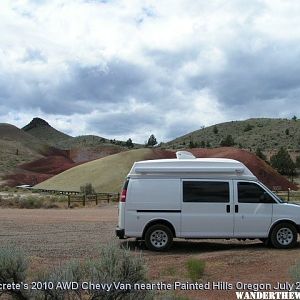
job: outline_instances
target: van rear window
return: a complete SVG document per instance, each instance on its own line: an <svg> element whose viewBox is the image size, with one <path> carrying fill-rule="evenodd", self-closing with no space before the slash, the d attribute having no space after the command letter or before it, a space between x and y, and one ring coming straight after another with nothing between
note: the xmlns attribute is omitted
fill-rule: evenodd
<svg viewBox="0 0 300 300"><path fill-rule="evenodd" d="M183 202L205 202L222 203L226 203L230 201L229 194L229 182L201 181L183 181Z"/></svg>

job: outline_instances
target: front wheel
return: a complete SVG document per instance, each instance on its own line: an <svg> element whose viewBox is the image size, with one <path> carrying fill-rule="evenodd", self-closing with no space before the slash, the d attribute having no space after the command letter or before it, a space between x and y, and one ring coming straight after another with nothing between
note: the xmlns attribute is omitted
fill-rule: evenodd
<svg viewBox="0 0 300 300"><path fill-rule="evenodd" d="M297 242L297 231L295 227L292 224L288 223L281 223L277 225L273 228L273 229L270 237L272 245L276 248L280 248L282 249L294 247Z"/></svg>
<svg viewBox="0 0 300 300"><path fill-rule="evenodd" d="M169 227L168 227L164 225L158 224L152 226L146 231L145 238L145 242L146 246L149 250L160 251L164 251L170 248L172 244L173 240L173 235Z"/></svg>

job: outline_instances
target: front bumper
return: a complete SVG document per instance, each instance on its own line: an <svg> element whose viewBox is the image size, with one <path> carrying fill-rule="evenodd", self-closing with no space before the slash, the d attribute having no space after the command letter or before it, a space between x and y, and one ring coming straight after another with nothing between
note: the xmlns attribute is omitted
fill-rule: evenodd
<svg viewBox="0 0 300 300"><path fill-rule="evenodd" d="M116 236L120 238L118 239L124 239L125 237L125 230L124 229L120 229L118 226L115 231L116 232Z"/></svg>

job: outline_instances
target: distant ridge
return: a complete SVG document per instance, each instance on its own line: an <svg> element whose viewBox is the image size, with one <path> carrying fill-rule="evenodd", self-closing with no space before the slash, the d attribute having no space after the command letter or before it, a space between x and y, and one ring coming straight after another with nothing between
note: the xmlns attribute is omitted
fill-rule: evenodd
<svg viewBox="0 0 300 300"><path fill-rule="evenodd" d="M22 128L25 131L29 131L31 129L41 126L45 126L52 127L49 124L49 123L42 119L37 117L33 118L31 122Z"/></svg>
<svg viewBox="0 0 300 300"><path fill-rule="evenodd" d="M233 121L221 123L200 129L189 133L163 144L164 148L170 148L177 149L189 147L191 145L193 149L197 147L208 148L213 148L220 147L221 141L225 139L228 135L231 135L235 143L234 147L246 149L255 151L258 147L262 150L274 150L278 149L282 146L291 150L296 151L300 149L300 120L296 120L273 118L253 118L248 120L238 121Z"/></svg>

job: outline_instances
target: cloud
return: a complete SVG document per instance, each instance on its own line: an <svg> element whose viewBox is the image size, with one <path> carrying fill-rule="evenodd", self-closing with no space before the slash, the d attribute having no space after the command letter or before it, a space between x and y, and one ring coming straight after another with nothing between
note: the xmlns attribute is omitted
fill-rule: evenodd
<svg viewBox="0 0 300 300"><path fill-rule="evenodd" d="M212 1L144 1L132 0L101 1L93 0L13 1L3 0L0 5L0 116L2 121L23 126L35 116L43 117L59 129L73 135L96 133L109 138L125 139L131 137L138 142L144 142L153 132L159 140L167 140L214 123L250 117L289 117L300 112L297 100L299 93L299 51L300 23L297 12L299 4L293 1L250 1L246 2L218 0Z"/></svg>

